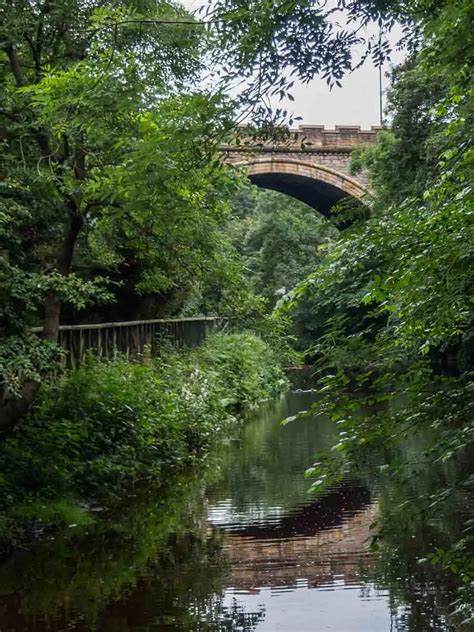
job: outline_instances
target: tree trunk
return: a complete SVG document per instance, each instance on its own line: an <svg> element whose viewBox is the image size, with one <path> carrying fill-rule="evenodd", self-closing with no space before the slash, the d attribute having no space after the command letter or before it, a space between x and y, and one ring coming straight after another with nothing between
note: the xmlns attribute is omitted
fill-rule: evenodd
<svg viewBox="0 0 474 632"><path fill-rule="evenodd" d="M28 380L23 383L20 397L9 397L7 392L2 396L2 400L0 408L0 437L6 437L13 431L19 421L27 412L39 388L39 383Z"/></svg>
<svg viewBox="0 0 474 632"><path fill-rule="evenodd" d="M83 217L74 210L70 208L69 219L57 264L57 270L61 275L66 276L70 273L74 250L77 239L84 222ZM58 340L60 322L61 308L62 301L56 295L52 295L46 298L45 305L43 327L43 337L47 340L54 342Z"/></svg>
<svg viewBox="0 0 474 632"><path fill-rule="evenodd" d="M43 325L43 330L42 335L44 339L53 342L57 342L59 333L61 306L61 302L56 296L50 295L45 301Z"/></svg>
<svg viewBox="0 0 474 632"><path fill-rule="evenodd" d="M28 411L39 388L39 383L31 381L25 381L22 386L21 397L17 398L10 398L6 393L0 406L0 436L4 437L11 433L21 419ZM57 270L66 277L70 272L76 242L84 221L82 216L70 209L69 219L57 264ZM46 298L43 323L43 336L47 341L57 342L59 332L61 308L61 301L55 294Z"/></svg>
<svg viewBox="0 0 474 632"><path fill-rule="evenodd" d="M68 218L65 233L57 260L56 269L61 275L66 276L70 273L76 242L84 223L84 218L80 210L80 206L72 194L65 201L65 209ZM40 385L29 380L22 383L21 398L12 398L0 391L0 436L9 433L28 410ZM61 299L55 295L51 295L45 299L43 326L43 337L48 341L57 342L59 332L61 309ZM25 79L17 52L11 43L3 47L9 59L11 71L14 77L16 86L21 89L25 84ZM75 180L82 181L86 178L86 154L84 148L78 145L74 153L72 169ZM35 137L41 153L43 157L49 159L54 158L51 148L47 130L38 128Z"/></svg>

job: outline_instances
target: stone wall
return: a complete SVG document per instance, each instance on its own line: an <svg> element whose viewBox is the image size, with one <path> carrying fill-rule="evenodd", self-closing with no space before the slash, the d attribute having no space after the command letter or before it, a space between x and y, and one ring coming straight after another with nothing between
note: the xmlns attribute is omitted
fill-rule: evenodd
<svg viewBox="0 0 474 632"><path fill-rule="evenodd" d="M358 126L337 126L333 129L329 129L322 126L310 126L306 125L290 131L289 138L282 142L266 141L258 144L247 138L243 127L239 136L240 145L226 145L221 148L227 155L228 162L234 164L249 161L254 162L260 158L266 161L273 158L280 162L285 160L292 161L297 160L307 164L324 166L344 175L350 176L350 154L354 149L369 147L375 144L381 128L374 126L369 130L362 129ZM351 177L366 189L368 185L368 178L366 172Z"/></svg>

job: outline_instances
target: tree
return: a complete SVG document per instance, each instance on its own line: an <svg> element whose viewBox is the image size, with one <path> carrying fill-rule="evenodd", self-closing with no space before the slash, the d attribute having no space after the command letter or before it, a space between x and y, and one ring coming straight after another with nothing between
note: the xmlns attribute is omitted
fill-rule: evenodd
<svg viewBox="0 0 474 632"><path fill-rule="evenodd" d="M242 235L238 237L242 243L242 250L249 276L257 292L265 297L272 308L280 296L291 290L315 268L322 258L320 246L335 238L338 231L312 209L303 203L277 192L252 189L247 194L247 200L240 195L234 205L238 214L244 214L242 222L243 226Z"/></svg>
<svg viewBox="0 0 474 632"><path fill-rule="evenodd" d="M404 484L414 482L427 463L442 463L444 471L469 461L474 438L473 412L474 326L474 198L473 194L474 156L471 139L474 131L472 76L474 48L470 25L474 17L472 1L440 3L419 22L425 36L419 51L395 76L389 100L392 129L382 136L381 144L362 158L372 171L373 198L370 217L344 234L313 273L294 291L293 312L312 349L323 388L315 411L328 414L336 423L340 436L330 452L323 455L314 469L316 490L350 470L353 476L377 455L384 460L379 468ZM457 612L472 624L472 523L466 519L463 539L451 542L452 547L427 557L453 574L460 588ZM447 506L461 489L471 494L473 482L471 467L461 468L460 481L440 480L422 505L418 496L403 505L403 516L422 512L425 523ZM432 441L414 456L399 457L399 442L427 430Z"/></svg>
<svg viewBox="0 0 474 632"><path fill-rule="evenodd" d="M218 256L219 243L214 236L227 213L226 194L233 181L217 157L217 138L227 129L231 111L219 96L197 92L194 86L200 75L200 57L206 39L201 28L174 2L141 0L113 3L72 1L30 3L19 0L1 4L0 55L0 139L2 144L0 206L1 273L3 277L2 340L0 359L0 373L13 394L20 394L26 380L35 380L54 352L63 302L82 308L96 300L110 300L115 286L103 286L104 270L118 282L120 275L130 273L136 292L163 292L189 285L191 279L205 273ZM40 343L26 333L26 325L37 324L42 317L44 342ZM8 406L2 410L7 424L11 423ZM18 400L13 402L13 418L17 417Z"/></svg>
<svg viewBox="0 0 474 632"><path fill-rule="evenodd" d="M306 83L316 76L324 78L330 87L341 86L342 77L370 58L377 66L390 57L391 49L388 36L395 24L402 25L403 35L400 44L412 48L416 47L419 39L419 24L438 10L440 3L424 0L409 2L394 0L339 0L329 3L316 0L257 0L250 3L239 0L210 0L205 15L210 24L211 33L217 43L214 58L217 68L221 68L222 79L226 85L238 85L241 114L244 119L251 110L254 122L260 126L270 119L280 121L288 118L288 112L278 109L274 113L266 99L268 95L283 97L290 94L295 77ZM364 28L371 25L378 26L376 35L364 35L371 31ZM358 56L355 51L362 49L362 54Z"/></svg>
<svg viewBox="0 0 474 632"><path fill-rule="evenodd" d="M457 3L458 33L457 37L446 27L453 15L448 10L425 25L427 39L421 51L394 74L394 81L389 97L389 113L393 119L390 131L382 135L379 146L362 154L362 163L371 169L373 197L371 218L343 237L309 284L305 284L316 311L327 305L328 314L339 314L345 322L356 309L383 316L391 335L384 343L416 355L450 344L457 345L458 338L469 331L472 315L471 284L472 190L470 184L472 169L472 152L468 140L472 132L472 90L469 84L469 65L473 56L466 53L464 30L472 12L469 3ZM312 320L322 324L327 321L313 313ZM335 318L329 316L329 322L334 324ZM360 155L353 161L360 164Z"/></svg>

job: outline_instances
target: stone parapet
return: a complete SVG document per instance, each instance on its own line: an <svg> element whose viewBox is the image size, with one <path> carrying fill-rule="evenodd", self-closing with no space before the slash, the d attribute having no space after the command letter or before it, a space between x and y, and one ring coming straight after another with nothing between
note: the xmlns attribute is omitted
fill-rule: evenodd
<svg viewBox="0 0 474 632"><path fill-rule="evenodd" d="M281 139L259 139L252 135L250 128L242 127L237 131L234 143L220 146L226 162L237 166L258 186L283 192L304 202L325 216L330 216L331 208L341 199L349 197L363 200L371 188L366 169L353 175L351 168L351 151L374 146L381 128L374 126L370 129L363 129L359 126L337 126L333 129L315 125L302 125L297 129L281 135Z"/></svg>
<svg viewBox="0 0 474 632"><path fill-rule="evenodd" d="M308 126L302 125L296 130L291 130L291 134L294 138L295 143L301 142L308 143L314 146L328 148L365 146L377 143L377 136L382 128L374 126L369 129L363 129L359 126L337 126L333 129L327 128L323 126Z"/></svg>
<svg viewBox="0 0 474 632"><path fill-rule="evenodd" d="M275 150L312 151L350 151L355 148L373 145L377 142L377 138L382 128L378 126L373 126L369 129L363 129L359 126L339 125L332 129L319 125L302 125L295 129L290 129L288 137L280 141L270 140L256 141L248 137L245 126L240 126L238 136L240 143L226 145L222 148L227 151L235 151L239 152L260 150L261 151Z"/></svg>

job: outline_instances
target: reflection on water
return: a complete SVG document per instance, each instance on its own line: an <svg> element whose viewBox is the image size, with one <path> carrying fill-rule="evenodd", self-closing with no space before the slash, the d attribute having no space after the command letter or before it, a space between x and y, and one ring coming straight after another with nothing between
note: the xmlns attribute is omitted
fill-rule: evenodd
<svg viewBox="0 0 474 632"><path fill-rule="evenodd" d="M249 613L262 613L256 630L298 630L375 631L390 630L390 612L388 594L359 579L374 565L375 555L368 550L369 528L375 517L376 505L367 488L347 481L316 500L307 494L309 482L304 478L304 471L312 462L316 450L332 445L333 427L326 419L308 420L281 426L279 420L309 406L314 396L310 393L295 393L278 407L262 412L257 420L247 426L239 440L229 449L221 479L207 489L209 522L222 533L222 543L230 568L224 591L224 607L237 606Z"/></svg>
<svg viewBox="0 0 474 632"><path fill-rule="evenodd" d="M185 631L296 632L332 630L336 632L369 632L451 630L434 605L443 591L436 586L436 600L421 595L422 584L414 582L407 594L395 593L387 566L380 572L381 560L367 548L370 526L386 498L374 499L366 486L346 480L317 499L308 495L304 469L312 463L315 450L332 446L333 426L325 419L308 420L281 426L279 420L309 406L314 394L299 392L261 411L225 449L217 462L201 479L180 480L165 497L149 490L127 500L123 507L87 533L75 528L30 552L18 553L0 567L0 632L91 631L112 632ZM396 581L416 576L417 571L398 565Z"/></svg>

